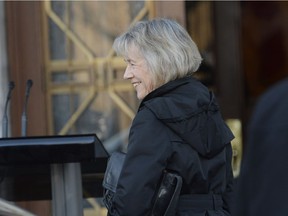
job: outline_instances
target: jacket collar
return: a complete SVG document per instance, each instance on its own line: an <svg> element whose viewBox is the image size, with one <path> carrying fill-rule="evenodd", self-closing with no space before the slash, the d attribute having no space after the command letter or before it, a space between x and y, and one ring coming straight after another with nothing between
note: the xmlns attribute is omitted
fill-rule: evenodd
<svg viewBox="0 0 288 216"><path fill-rule="evenodd" d="M193 76L189 76L182 78L173 80L159 87L151 92L145 97L141 103L142 104L146 101L151 100L149 99L157 97L161 96L166 93L173 90L178 87L186 84L192 81L191 80L191 79L195 79L191 77Z"/></svg>

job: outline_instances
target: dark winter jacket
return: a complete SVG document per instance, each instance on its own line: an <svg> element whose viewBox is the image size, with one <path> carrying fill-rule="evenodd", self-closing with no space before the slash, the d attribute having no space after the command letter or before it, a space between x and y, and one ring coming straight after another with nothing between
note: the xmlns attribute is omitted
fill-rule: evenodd
<svg viewBox="0 0 288 216"><path fill-rule="evenodd" d="M145 216L150 214L154 199L153 198L164 169L171 170L181 175L183 179L183 185L177 215L186 216L229 215L229 195L231 191L233 178L231 167L232 154L230 141L233 139L233 135L224 122L214 97L205 86L191 77L185 77L165 84L147 95L141 103L138 111L133 121L130 132L128 150L113 202L113 215L130 216ZM193 194L191 200L188 194Z"/></svg>

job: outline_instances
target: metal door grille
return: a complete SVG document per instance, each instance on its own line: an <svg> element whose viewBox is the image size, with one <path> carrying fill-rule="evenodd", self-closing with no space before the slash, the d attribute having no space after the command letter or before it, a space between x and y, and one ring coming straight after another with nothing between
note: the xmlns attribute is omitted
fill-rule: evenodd
<svg viewBox="0 0 288 216"><path fill-rule="evenodd" d="M124 31L133 23L139 20L148 19L154 17L154 5L152 1L43 1L43 27L45 66L45 84L47 100L47 121L50 135L60 134L58 135L89 133L96 133L102 141L106 143L108 148L119 148L119 143L123 145L124 138L127 134L126 129L128 128L138 106L138 101L130 83L122 80L123 73L126 66L124 60L114 55L112 48L113 39ZM95 198L89 198L84 212L85 216L92 215L102 215L103 210Z"/></svg>

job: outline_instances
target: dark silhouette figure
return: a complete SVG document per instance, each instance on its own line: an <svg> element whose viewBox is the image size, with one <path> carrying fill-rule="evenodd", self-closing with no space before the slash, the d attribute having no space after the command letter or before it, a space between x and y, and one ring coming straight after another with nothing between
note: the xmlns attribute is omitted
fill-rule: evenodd
<svg viewBox="0 0 288 216"><path fill-rule="evenodd" d="M287 170L288 160L288 78L273 86L261 96L257 103L249 124L247 136L247 145L242 162L241 170L237 185L235 205L235 216L288 216L288 174Z"/></svg>

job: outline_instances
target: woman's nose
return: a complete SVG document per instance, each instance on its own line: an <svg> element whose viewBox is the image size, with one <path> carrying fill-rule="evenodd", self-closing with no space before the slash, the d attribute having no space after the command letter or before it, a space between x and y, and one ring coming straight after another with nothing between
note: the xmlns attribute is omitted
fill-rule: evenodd
<svg viewBox="0 0 288 216"><path fill-rule="evenodd" d="M124 73L123 78L126 79L130 79L133 77L133 73L132 75L130 68L129 70L129 66L127 66Z"/></svg>

